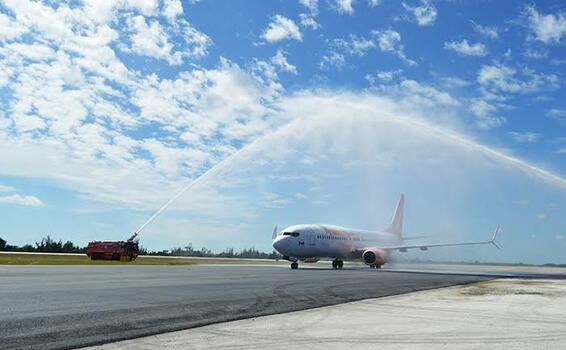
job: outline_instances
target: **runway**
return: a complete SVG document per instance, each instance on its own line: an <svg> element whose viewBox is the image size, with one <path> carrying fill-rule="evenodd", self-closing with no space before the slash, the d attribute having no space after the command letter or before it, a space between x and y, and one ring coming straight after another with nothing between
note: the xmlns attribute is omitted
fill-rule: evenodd
<svg viewBox="0 0 566 350"><path fill-rule="evenodd" d="M486 280L491 277L466 275L390 272L353 268L336 271L329 269L301 269L293 271L283 266L204 265L194 266L0 266L0 299L2 303L0 310L0 343L3 349L63 349L104 343L232 320L313 308L353 301Z"/></svg>

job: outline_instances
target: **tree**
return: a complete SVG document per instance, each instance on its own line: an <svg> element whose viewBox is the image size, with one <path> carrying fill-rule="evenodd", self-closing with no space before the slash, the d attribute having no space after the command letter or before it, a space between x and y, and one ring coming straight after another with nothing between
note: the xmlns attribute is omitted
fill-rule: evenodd
<svg viewBox="0 0 566 350"><path fill-rule="evenodd" d="M41 252L62 252L63 250L63 244L61 240L57 242L54 240L48 235L39 242L36 242L36 251Z"/></svg>
<svg viewBox="0 0 566 350"><path fill-rule="evenodd" d="M3 239L0 236L0 251L1 251L5 250L7 242L7 241Z"/></svg>
<svg viewBox="0 0 566 350"><path fill-rule="evenodd" d="M74 252L79 249L77 248L79 247L75 247L72 241L67 241L62 247L63 252L68 252L66 253Z"/></svg>

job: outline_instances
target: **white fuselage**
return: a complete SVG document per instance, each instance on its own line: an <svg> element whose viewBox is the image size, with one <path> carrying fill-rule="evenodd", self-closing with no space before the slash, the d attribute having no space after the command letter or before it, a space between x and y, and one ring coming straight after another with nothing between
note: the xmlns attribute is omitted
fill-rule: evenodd
<svg viewBox="0 0 566 350"><path fill-rule="evenodd" d="M296 225L285 228L279 236L277 236L273 242L273 247L280 253L285 256L297 259L315 257L324 257L346 259L352 259L359 258L364 250L368 247L375 247L397 245L402 244L402 238L398 235L385 232L369 231L353 229L330 225L318 224L308 224L306 225Z"/></svg>

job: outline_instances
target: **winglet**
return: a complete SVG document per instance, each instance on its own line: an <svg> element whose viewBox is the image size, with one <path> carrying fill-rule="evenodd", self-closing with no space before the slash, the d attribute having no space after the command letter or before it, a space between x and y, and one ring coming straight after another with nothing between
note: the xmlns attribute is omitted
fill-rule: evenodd
<svg viewBox="0 0 566 350"><path fill-rule="evenodd" d="M501 250L501 247L495 242L498 235L499 235L500 231L500 225L498 224L496 229L493 234L492 239L488 242L490 243L496 247Z"/></svg>
<svg viewBox="0 0 566 350"><path fill-rule="evenodd" d="M277 223L274 227L272 235L272 240L273 240L277 237L278 233L278 227Z"/></svg>

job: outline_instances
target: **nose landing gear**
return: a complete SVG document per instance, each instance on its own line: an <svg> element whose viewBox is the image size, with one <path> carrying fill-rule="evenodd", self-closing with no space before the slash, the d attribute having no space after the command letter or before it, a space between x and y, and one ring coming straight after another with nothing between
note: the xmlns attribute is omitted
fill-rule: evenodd
<svg viewBox="0 0 566 350"><path fill-rule="evenodd" d="M296 262L292 262L291 265L291 269L298 269L298 263Z"/></svg>
<svg viewBox="0 0 566 350"><path fill-rule="evenodd" d="M343 267L343 261L339 259L334 259L332 262L332 267L335 269L342 269Z"/></svg>

